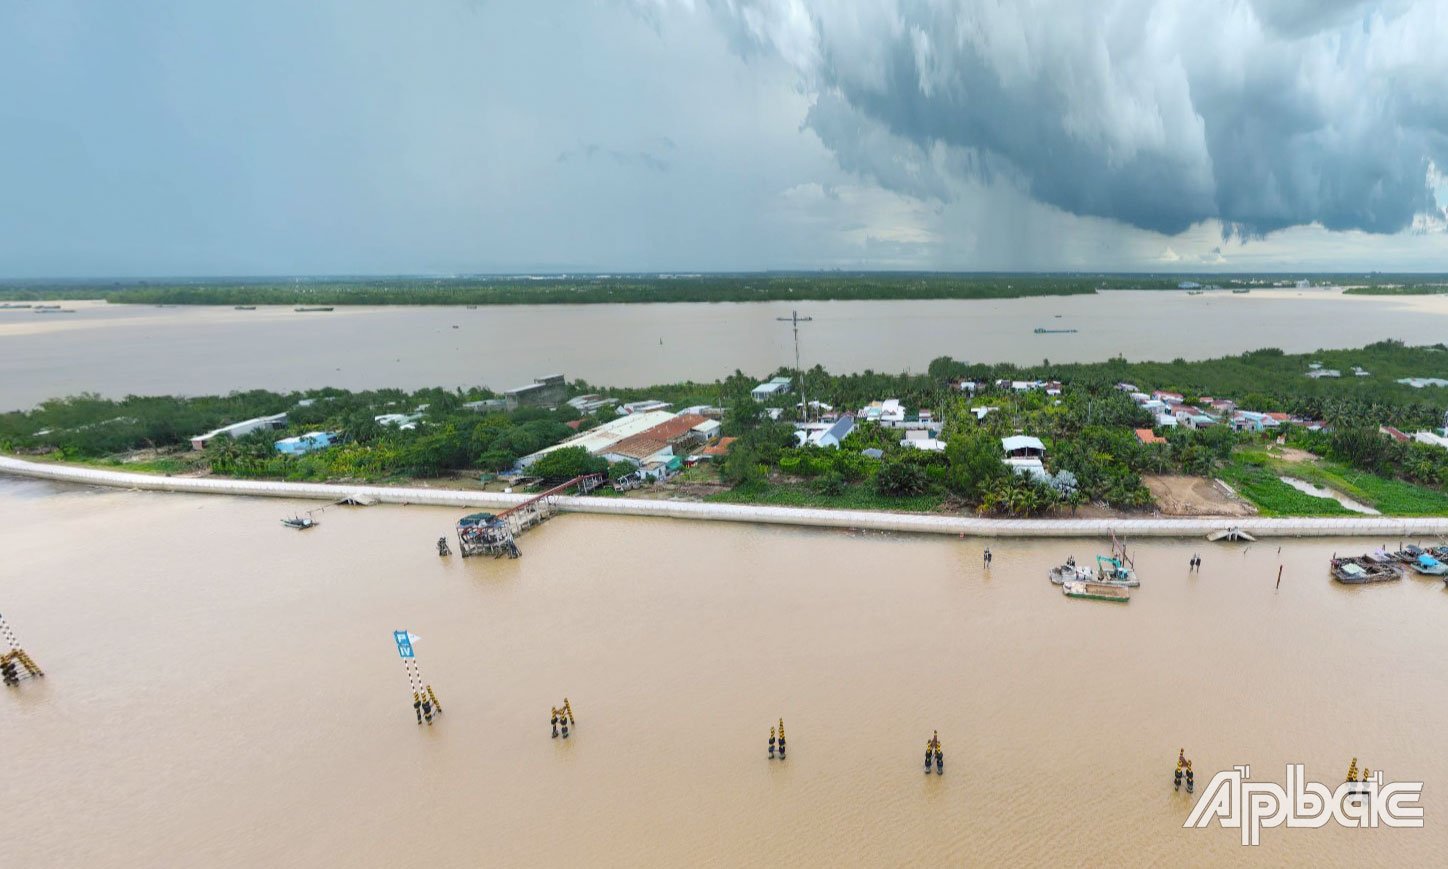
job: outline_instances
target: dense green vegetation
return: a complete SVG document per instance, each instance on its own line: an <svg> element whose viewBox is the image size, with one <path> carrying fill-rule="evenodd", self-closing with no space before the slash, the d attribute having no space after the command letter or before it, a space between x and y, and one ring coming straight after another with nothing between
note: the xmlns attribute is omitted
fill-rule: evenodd
<svg viewBox="0 0 1448 869"><path fill-rule="evenodd" d="M532 408L482 415L461 407L464 402L493 396L482 389L454 392L438 389L352 392L327 389L287 394L254 391L222 397L179 398L130 397L114 401L91 395L48 401L30 412L0 414L0 449L29 451L53 449L59 458L90 461L132 449L178 450L172 455L149 460L166 474L206 467L219 474L299 480L349 479L368 480L439 476L457 470L501 471L511 467L515 459L564 439L576 431L564 423L577 419L584 429L596 423L567 407L554 411ZM189 438L229 422L281 412L289 414L286 430L256 432L238 439L218 438L202 453L189 453ZM278 438L315 430L345 431L344 444L297 457L279 455L272 445ZM375 414L409 412L422 408L421 427L405 431L376 424ZM543 467L546 472L574 476L570 453ZM608 469L590 457L580 465L594 472ZM146 463L128 463L127 468L146 469Z"/></svg>
<svg viewBox="0 0 1448 869"><path fill-rule="evenodd" d="M652 398L683 406L725 407L725 433L740 438L713 474L734 491L719 498L777 503L889 506L894 509L967 508L990 514L1023 516L1072 510L1091 502L1129 510L1151 505L1144 474L1225 475L1245 495L1272 513L1338 513L1339 505L1299 493L1275 478L1288 472L1338 490L1390 514L1448 513L1448 450L1417 443L1398 443L1377 432L1382 423L1412 431L1438 425L1448 398L1440 388L1415 389L1394 381L1403 376L1448 377L1448 354L1442 345L1414 348L1383 341L1365 348L1289 356L1273 349L1202 362L1132 363L1121 358L1093 364L975 365L937 358L922 374L831 374L818 367L802 373L808 398L853 411L876 399L898 398L909 412L930 409L948 446L940 453L901 446L902 431L861 423L838 450L798 446L790 420L798 416L797 393L780 394L761 406L748 395L761 376L739 372L714 383L677 383L638 388L609 388L574 382L570 393L603 392L622 401ZM608 407L587 418L568 408L479 414L461 405L493 394L477 387L470 390L250 392L196 398L132 397L114 400L88 395L52 400L28 411L0 414L0 449L101 463L124 460L127 467L174 474L199 469L245 477L383 480L503 471L518 458L614 416ZM1116 383L1182 392L1190 402L1206 395L1232 398L1247 409L1283 411L1327 422L1325 433L1287 427L1291 444L1326 459L1285 468L1259 448L1263 435L1234 434L1225 428L1166 431L1166 444L1141 445L1131 430L1153 422ZM1033 434L1045 443L1050 482L1014 475L1001 461L999 438L1017 433ZM218 442L203 453L189 453L189 438L224 423L286 410L289 429ZM631 470L573 450L558 450L533 468L548 481L597 472L617 477ZM300 457L282 457L271 447L275 438L317 429L344 432L342 445ZM1051 379L1065 383L1059 397L997 385L997 381ZM1348 373L1357 364L1371 376L1313 379L1304 376L1312 360ZM375 414L421 412L416 430L379 427ZM972 394L956 385L963 378L975 384ZM992 407L981 419L970 409Z"/></svg>
<svg viewBox="0 0 1448 869"><path fill-rule="evenodd" d="M1289 282L1282 275L1084 274L869 272L770 272L741 274L516 276L446 278L408 277L265 280L261 279L84 282L30 281L0 282L0 300L103 299L112 303L211 305L462 305L849 300L872 299L981 299L1094 293L1099 289L1176 289L1183 280L1231 289ZM1313 283L1366 285L1360 292L1431 292L1443 289L1442 275L1311 275Z"/></svg>

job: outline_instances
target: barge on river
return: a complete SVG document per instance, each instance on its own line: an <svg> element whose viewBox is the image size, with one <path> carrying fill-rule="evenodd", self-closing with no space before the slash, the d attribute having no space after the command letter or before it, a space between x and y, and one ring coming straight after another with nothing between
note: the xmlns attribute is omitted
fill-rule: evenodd
<svg viewBox="0 0 1448 869"><path fill-rule="evenodd" d="M1087 580L1069 581L1062 584L1063 592L1066 596L1076 598L1102 600L1117 602L1129 602L1130 592L1128 588L1118 585Z"/></svg>

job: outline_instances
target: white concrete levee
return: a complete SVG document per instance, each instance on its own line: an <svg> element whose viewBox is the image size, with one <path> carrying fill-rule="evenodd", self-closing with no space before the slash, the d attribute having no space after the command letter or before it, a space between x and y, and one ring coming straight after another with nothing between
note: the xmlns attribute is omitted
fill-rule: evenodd
<svg viewBox="0 0 1448 869"><path fill-rule="evenodd" d="M708 503L690 501L563 496L556 499L555 508L559 511L637 516L992 537L1100 537L1112 532L1125 537L1196 537L1237 524L1257 537L1327 536L1357 536L1389 541L1404 538L1416 540L1448 534L1448 517L1324 517L1282 518L1227 517L1091 519L998 519L963 516ZM471 508L475 507L508 508L531 496L425 487L372 486L242 480L214 477L171 477L28 461L0 455L0 473L78 484L183 493L256 496L333 501L358 493L381 502Z"/></svg>

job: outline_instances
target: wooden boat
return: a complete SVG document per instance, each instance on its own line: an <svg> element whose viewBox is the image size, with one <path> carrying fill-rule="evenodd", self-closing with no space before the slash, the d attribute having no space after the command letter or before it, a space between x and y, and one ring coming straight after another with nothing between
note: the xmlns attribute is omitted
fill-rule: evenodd
<svg viewBox="0 0 1448 869"><path fill-rule="evenodd" d="M314 306L312 307L298 307L294 308L294 311L299 312L329 312L334 310L334 308L329 306Z"/></svg>
<svg viewBox="0 0 1448 869"><path fill-rule="evenodd" d="M1095 579L1095 573L1087 567L1076 565L1072 560L1053 568L1048 573L1048 577L1053 584L1060 585L1068 581L1090 581Z"/></svg>
<svg viewBox="0 0 1448 869"><path fill-rule="evenodd" d="M1401 580L1403 573L1402 567L1396 564L1377 564L1365 556L1355 557L1332 558L1330 570L1333 579L1345 584L1360 584Z"/></svg>
<svg viewBox="0 0 1448 869"><path fill-rule="evenodd" d="M1408 544L1402 549L1392 554L1397 561L1404 564L1412 564L1425 552L1419 547L1412 544Z"/></svg>
<svg viewBox="0 0 1448 869"><path fill-rule="evenodd" d="M1076 598L1102 600L1117 602L1129 602L1130 596L1130 589L1117 585L1084 580L1064 582L1062 586L1063 592L1066 596Z"/></svg>
<svg viewBox="0 0 1448 869"><path fill-rule="evenodd" d="M1381 548L1362 557L1375 564L1391 564L1396 563L1397 559L1394 555Z"/></svg>
<svg viewBox="0 0 1448 869"><path fill-rule="evenodd" d="M285 526L299 530L306 530L314 527L319 523L309 516L305 517L295 516L293 517L281 520Z"/></svg>
<svg viewBox="0 0 1448 869"><path fill-rule="evenodd" d="M1223 541L1236 542L1242 541L1251 542L1256 542L1256 537L1236 526L1232 526L1226 529L1209 533L1206 539L1211 542Z"/></svg>

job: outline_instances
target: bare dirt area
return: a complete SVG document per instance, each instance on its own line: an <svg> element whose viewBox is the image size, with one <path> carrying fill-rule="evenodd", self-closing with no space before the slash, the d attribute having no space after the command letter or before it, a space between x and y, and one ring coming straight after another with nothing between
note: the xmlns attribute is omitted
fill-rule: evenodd
<svg viewBox="0 0 1448 869"><path fill-rule="evenodd" d="M1220 484L1206 478L1181 475L1147 475L1142 478L1159 506L1161 516L1201 516L1205 515L1238 516L1256 514L1256 508L1245 501L1226 492Z"/></svg>
<svg viewBox="0 0 1448 869"><path fill-rule="evenodd" d="M1274 458L1287 462L1295 463L1304 462L1314 462L1318 457L1307 451L1295 448L1283 446L1274 446L1268 450L1268 454Z"/></svg>

